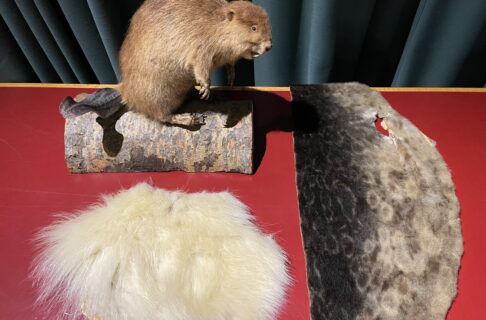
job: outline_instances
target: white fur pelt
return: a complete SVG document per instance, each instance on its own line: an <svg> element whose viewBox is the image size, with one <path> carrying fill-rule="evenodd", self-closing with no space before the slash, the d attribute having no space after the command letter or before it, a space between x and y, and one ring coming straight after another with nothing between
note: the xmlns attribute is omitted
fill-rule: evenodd
<svg viewBox="0 0 486 320"><path fill-rule="evenodd" d="M274 319L283 301L286 288L290 281L287 271L286 256L271 236L262 234L253 223L246 206L229 193L193 193L171 192L155 188L147 184L140 184L112 196L105 196L102 203L71 217L65 217L58 222L42 230L39 235L40 252L34 263L33 275L39 287L41 304L51 306L60 318L78 318L84 313L88 319L113 320L124 319L211 320L241 320Z"/></svg>

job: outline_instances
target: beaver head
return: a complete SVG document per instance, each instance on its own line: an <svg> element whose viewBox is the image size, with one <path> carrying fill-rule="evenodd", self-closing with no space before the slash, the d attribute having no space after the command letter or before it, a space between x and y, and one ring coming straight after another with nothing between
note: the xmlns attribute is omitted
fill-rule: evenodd
<svg viewBox="0 0 486 320"><path fill-rule="evenodd" d="M248 1L239 0L228 3L223 8L225 19L226 27L233 40L232 46L237 49L240 57L251 60L269 51L272 47L272 38L271 27L267 13L263 8Z"/></svg>

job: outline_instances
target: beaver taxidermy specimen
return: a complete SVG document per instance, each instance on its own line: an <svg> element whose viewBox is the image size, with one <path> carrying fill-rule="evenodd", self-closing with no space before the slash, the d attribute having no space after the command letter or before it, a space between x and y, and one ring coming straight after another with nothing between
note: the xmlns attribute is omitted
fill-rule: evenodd
<svg viewBox="0 0 486 320"><path fill-rule="evenodd" d="M120 52L121 82L119 86L123 101L129 109L144 114L150 118L169 124L187 126L200 125L204 123L201 116L174 112L183 104L190 90L196 85L200 86L199 94L201 99L208 99L210 92L210 74L219 66L226 66L230 86L234 80L234 63L240 59L254 59L272 48L271 28L267 14L264 9L248 1L202 0L146 0L133 16Z"/></svg>

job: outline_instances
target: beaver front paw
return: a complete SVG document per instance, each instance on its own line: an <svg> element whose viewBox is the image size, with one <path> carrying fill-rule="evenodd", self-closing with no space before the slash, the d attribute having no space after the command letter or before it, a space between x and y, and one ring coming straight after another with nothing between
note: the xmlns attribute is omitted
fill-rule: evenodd
<svg viewBox="0 0 486 320"><path fill-rule="evenodd" d="M208 82L202 82L204 83L200 83L200 89L199 91L200 99L204 100L208 100L210 95L210 83Z"/></svg>

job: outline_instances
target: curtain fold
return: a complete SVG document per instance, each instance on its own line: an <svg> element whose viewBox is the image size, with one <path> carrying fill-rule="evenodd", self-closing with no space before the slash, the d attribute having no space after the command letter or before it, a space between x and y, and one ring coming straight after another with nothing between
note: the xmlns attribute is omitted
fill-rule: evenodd
<svg viewBox="0 0 486 320"><path fill-rule="evenodd" d="M63 82L70 83L75 83L79 81L70 67L66 59L58 46L38 10L34 2L27 0L15 0L15 2L22 15L37 41L51 63L57 74Z"/></svg>
<svg viewBox="0 0 486 320"><path fill-rule="evenodd" d="M37 76L41 82L61 82L60 78L42 49L15 3L11 1L0 1L0 13L4 21L13 35L18 45Z"/></svg>
<svg viewBox="0 0 486 320"><path fill-rule="evenodd" d="M34 2L57 45L63 54L71 69L80 83L94 83L98 82L96 77L78 43L72 32L66 19L57 3L53 1L38 0L34 0Z"/></svg>
<svg viewBox="0 0 486 320"><path fill-rule="evenodd" d="M86 1L72 0L58 0L59 5L66 18L67 21L88 61L88 62L96 76L97 80L101 83L117 83L117 78L107 52L104 46L88 4ZM113 7L116 4L112 3Z"/></svg>
<svg viewBox="0 0 486 320"><path fill-rule="evenodd" d="M375 4L359 59L359 63L356 70L356 80L366 83L372 83L376 86L390 86L398 65L409 34L416 11L419 4L419 0L407 0L381 1L377 0Z"/></svg>
<svg viewBox="0 0 486 320"><path fill-rule="evenodd" d="M94 21L109 59L118 81L120 79L118 61L118 52L123 40L124 33L119 31L124 30L126 21L121 21L120 17L121 15L118 6L113 7L112 1L108 0L88 0L88 4Z"/></svg>
<svg viewBox="0 0 486 320"><path fill-rule="evenodd" d="M2 48L0 51L0 82L31 82L29 81L39 82L40 80L33 69L15 40L4 20L0 16L0 43L2 44Z"/></svg>
<svg viewBox="0 0 486 320"><path fill-rule="evenodd" d="M347 81L347 79L356 79L355 73L359 63L361 54L363 47L367 45L365 41L366 34L376 2L375 0L363 0L359 1L351 0L334 0L336 3L336 8L334 12L336 38L335 49L335 56L333 64L333 69L330 78L333 81Z"/></svg>
<svg viewBox="0 0 486 320"><path fill-rule="evenodd" d="M486 83L486 0L253 0L266 9L272 22L274 47L270 52L254 61L241 61L237 64L236 85L283 86L294 84L358 81L374 86L460 86L483 87ZM0 82L13 82L117 83L120 79L118 60L118 52L126 32L130 18L143 0L0 0ZM225 70L218 70L212 77L212 85L226 85Z"/></svg>
<svg viewBox="0 0 486 320"><path fill-rule="evenodd" d="M255 84L258 85L272 86L287 85L294 79L295 61L297 54L297 42L299 31L298 25L300 21L301 1L297 0L254 0L253 2L265 8L269 15L272 27L273 49L261 57L255 60Z"/></svg>
<svg viewBox="0 0 486 320"><path fill-rule="evenodd" d="M422 0L399 65L392 85L401 86L438 86L461 85L456 80L463 66L477 41L481 41L478 37L486 24L486 0L463 0L459 1L429 0Z"/></svg>
<svg viewBox="0 0 486 320"><path fill-rule="evenodd" d="M301 83L313 83L326 82L330 79L336 52L336 20L334 14L336 7L336 1L325 1L319 2L304 0L301 7L300 16L299 32L296 44L295 68L293 78L290 82ZM321 30L320 35L316 36L314 30Z"/></svg>

